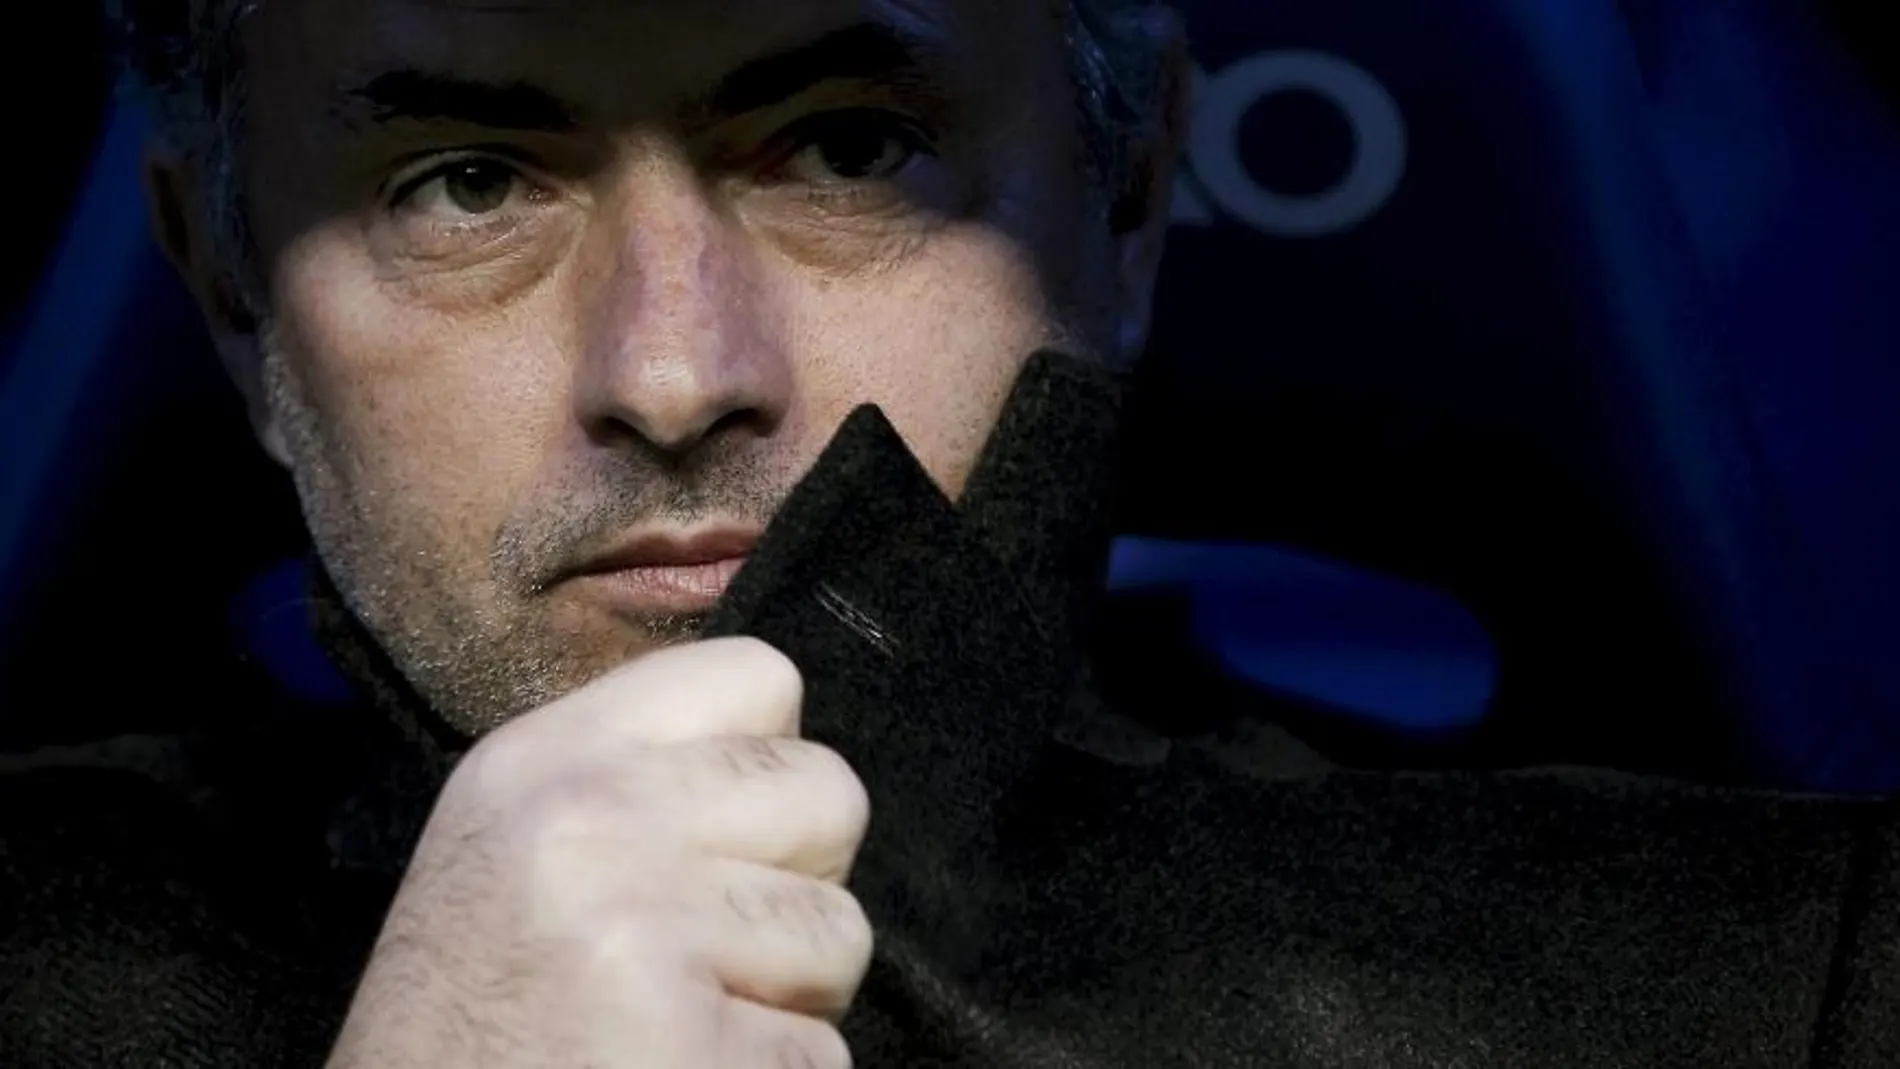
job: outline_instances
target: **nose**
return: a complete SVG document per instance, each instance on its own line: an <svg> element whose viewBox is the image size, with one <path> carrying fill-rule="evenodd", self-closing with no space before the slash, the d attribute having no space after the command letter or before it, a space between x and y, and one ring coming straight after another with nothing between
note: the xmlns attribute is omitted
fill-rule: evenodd
<svg viewBox="0 0 1900 1069"><path fill-rule="evenodd" d="M593 439L637 437L662 453L681 458L712 437L728 432L769 433L785 416L793 388L781 319L767 290L762 265L738 224L710 202L701 182L687 168L652 166L627 182L606 234L602 260L607 266L584 299L585 350L576 397L581 420Z"/></svg>

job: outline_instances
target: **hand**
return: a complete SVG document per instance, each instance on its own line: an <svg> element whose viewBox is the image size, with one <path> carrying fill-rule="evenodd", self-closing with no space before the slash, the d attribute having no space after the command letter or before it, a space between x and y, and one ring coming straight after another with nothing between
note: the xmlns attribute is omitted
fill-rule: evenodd
<svg viewBox="0 0 1900 1069"><path fill-rule="evenodd" d="M432 1066L595 1066L600 1067L849 1066L850 1054L832 1022L847 1008L870 961L872 931L856 900L842 887L865 830L869 804L858 778L835 752L797 738L803 681L787 658L754 639L720 639L654 653L494 732L470 752L445 787L378 941L330 1064L332 1068Z"/></svg>

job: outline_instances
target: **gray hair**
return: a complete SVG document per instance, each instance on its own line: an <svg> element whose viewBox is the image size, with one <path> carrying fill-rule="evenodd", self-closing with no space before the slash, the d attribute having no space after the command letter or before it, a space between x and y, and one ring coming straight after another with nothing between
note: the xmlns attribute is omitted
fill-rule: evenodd
<svg viewBox="0 0 1900 1069"><path fill-rule="evenodd" d="M244 108L239 32L258 0L106 0L111 21L119 35L128 81L148 102L161 140L195 169L200 210L214 233L221 262L230 268L242 294L261 312L259 282L250 270L254 257L237 174L237 144ZM1165 0L1053 0L1065 17L1070 63L1090 177L1105 191L1125 188L1134 159L1156 131L1149 129L1169 72L1146 17Z"/></svg>

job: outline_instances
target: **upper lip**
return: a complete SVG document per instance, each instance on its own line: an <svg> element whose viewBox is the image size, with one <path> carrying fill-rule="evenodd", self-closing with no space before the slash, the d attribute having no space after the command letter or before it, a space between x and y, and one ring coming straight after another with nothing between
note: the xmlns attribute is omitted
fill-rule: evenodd
<svg viewBox="0 0 1900 1069"><path fill-rule="evenodd" d="M689 535L648 534L630 538L599 554L589 558L575 569L575 574L597 574L644 568L687 567L717 563L749 555L759 538L757 531L734 528L708 531Z"/></svg>

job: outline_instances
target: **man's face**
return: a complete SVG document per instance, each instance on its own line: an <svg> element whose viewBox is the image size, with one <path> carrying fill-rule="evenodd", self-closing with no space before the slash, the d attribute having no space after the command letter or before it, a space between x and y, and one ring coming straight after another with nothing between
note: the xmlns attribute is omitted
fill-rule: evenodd
<svg viewBox="0 0 1900 1069"><path fill-rule="evenodd" d="M957 494L1025 357L1045 344L1113 360L1140 342L1156 236L1110 230L1107 197L1087 183L1060 22L1047 3L1011 0L270 0L244 31L249 116L240 169L269 291L268 326L251 346L264 441L294 472L314 541L343 594L426 698L463 729L482 731L657 645L686 638L780 502L856 404L878 403L945 491Z"/></svg>

